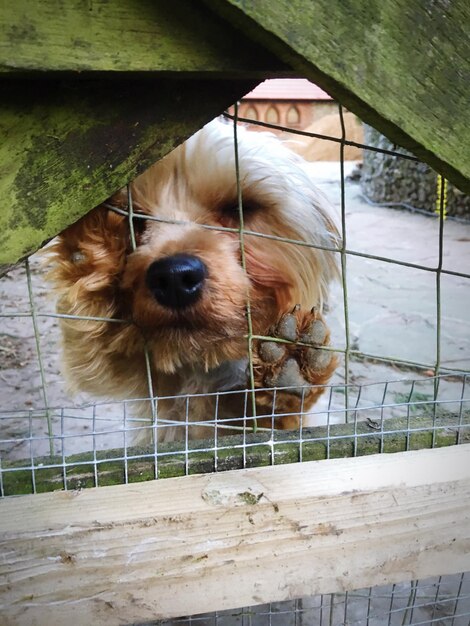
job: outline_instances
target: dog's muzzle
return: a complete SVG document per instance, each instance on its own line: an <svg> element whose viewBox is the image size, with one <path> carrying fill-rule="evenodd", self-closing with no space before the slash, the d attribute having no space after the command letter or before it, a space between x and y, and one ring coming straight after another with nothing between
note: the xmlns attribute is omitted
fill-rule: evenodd
<svg viewBox="0 0 470 626"><path fill-rule="evenodd" d="M177 254L160 259L154 262L148 267L146 275L146 285L158 303L172 309L181 309L193 304L198 300L201 295L207 274L207 267L198 257L184 254Z"/></svg>

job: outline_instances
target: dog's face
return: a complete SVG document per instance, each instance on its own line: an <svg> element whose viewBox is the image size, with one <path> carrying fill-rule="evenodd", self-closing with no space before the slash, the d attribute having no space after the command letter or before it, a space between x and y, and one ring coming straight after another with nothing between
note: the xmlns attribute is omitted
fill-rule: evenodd
<svg viewBox="0 0 470 626"><path fill-rule="evenodd" d="M228 359L239 359L247 353L247 304L254 334L265 334L281 315L298 304L305 307L319 306L325 296L328 283L336 272L335 253L309 246L335 247L337 232L325 208L326 202L313 187L301 161L281 145L277 139L239 129L239 177L243 211L243 232L240 236L240 213L232 126L217 121L210 124L134 181L131 186L134 217L132 222L134 237L130 235L129 219L107 207L127 208L127 193L121 192L64 232L53 250L57 263L53 276L62 294L60 307L63 312L126 319L133 323L126 327L103 328L107 350L113 344L126 354L141 348L143 336L155 355L156 368L170 373L184 364L201 365L209 369Z"/></svg>

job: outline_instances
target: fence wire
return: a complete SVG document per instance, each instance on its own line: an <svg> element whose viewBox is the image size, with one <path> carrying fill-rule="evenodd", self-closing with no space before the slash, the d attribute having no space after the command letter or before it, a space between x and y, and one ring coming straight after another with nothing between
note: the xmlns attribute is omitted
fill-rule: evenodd
<svg viewBox="0 0 470 626"><path fill-rule="evenodd" d="M436 264L402 259L386 244L382 255L351 246L344 148L350 145L411 160L417 158L397 151L384 150L348 140L342 108L338 107L342 137L331 137L238 117L237 106L233 115L225 114L233 123L239 217L239 228L200 224L202 228L238 234L243 268L246 240L251 237L276 239L292 246L309 246L313 244L252 231L244 223L237 148L237 124L241 122L336 143L339 148L339 200L341 245L332 251L338 255L341 269L341 289L336 298L344 336L334 335L331 349L343 357L343 366L327 387L321 401L310 410L300 409L300 429L286 432L276 428L277 420L289 414L276 411L276 394L287 388L275 388L272 412L256 413L256 394L264 391L254 387L252 354L255 341L271 338L254 334L248 302L246 336L249 356L250 384L245 391L243 415L221 421L218 400L241 391L157 397L151 350L143 351L149 395L117 402L92 402L85 395L72 402L63 387L57 365L59 319L74 317L55 312L38 262L34 257L2 280L0 351L4 395L0 418L0 492L2 497L61 489L67 490L263 465L451 445L470 441L470 371L465 355L455 366L443 353L443 316L452 317L443 289L444 280L469 281L470 273L446 266L446 249L444 205L438 215ZM172 620L171 624L225 625L371 625L469 624L470 609L470 583L468 574L388 586ZM434 349L432 357L410 358L359 347L353 333L358 310L351 311L350 291L361 264L400 267L401 280L408 270L434 277L435 315L432 327ZM214 396L214 412L204 423L214 435L202 440L192 438L191 406L203 395ZM137 246L133 227L136 220L168 221L156 215L146 217L134 212L130 185L127 209L104 205L127 218L133 250ZM182 414L178 420L162 420L157 413L160 402L181 399ZM151 415L137 418L134 408L140 400L150 400ZM184 426L184 438L165 444L165 431ZM271 419L271 427L252 427L251 416ZM77 319L127 324L128 320L81 316ZM136 445L141 439L151 443Z"/></svg>
<svg viewBox="0 0 470 626"><path fill-rule="evenodd" d="M407 583L370 588L349 592L318 596L310 598L262 605L230 611L217 612L213 614L187 617L176 620L158 622L158 626L194 625L201 626L376 626L467 626L470 612L470 574L435 577L431 579L417 580Z"/></svg>

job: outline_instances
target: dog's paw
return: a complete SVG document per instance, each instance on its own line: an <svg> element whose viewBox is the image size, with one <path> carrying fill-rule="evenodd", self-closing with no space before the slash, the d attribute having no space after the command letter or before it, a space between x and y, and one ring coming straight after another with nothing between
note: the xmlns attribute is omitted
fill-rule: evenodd
<svg viewBox="0 0 470 626"><path fill-rule="evenodd" d="M329 331L320 314L314 311L308 312L296 308L292 313L288 313L283 316L275 327L271 329L270 336L284 341L275 341L267 340L258 342L258 350L257 385L267 387L286 388L284 392L301 397L306 394L304 388L308 386L325 384L331 375L336 365L336 359L332 351L324 349L329 343Z"/></svg>

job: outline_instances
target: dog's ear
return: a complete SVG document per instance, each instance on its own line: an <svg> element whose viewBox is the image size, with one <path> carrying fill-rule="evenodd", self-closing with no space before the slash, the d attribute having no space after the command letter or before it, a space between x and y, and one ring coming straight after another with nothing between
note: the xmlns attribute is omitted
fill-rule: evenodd
<svg viewBox="0 0 470 626"><path fill-rule="evenodd" d="M85 293L93 293L97 295L105 289L108 298L117 278L122 272L129 243L129 230L127 218L116 213L101 205L93 210L63 232L48 250L49 263L51 267L49 277L55 285L59 292L66 293L72 301Z"/></svg>

